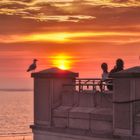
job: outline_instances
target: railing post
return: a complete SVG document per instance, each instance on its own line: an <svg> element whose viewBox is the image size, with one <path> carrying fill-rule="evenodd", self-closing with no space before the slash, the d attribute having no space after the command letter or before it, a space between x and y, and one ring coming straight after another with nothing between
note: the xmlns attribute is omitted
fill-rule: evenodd
<svg viewBox="0 0 140 140"><path fill-rule="evenodd" d="M81 80L79 80L79 93L81 93Z"/></svg>

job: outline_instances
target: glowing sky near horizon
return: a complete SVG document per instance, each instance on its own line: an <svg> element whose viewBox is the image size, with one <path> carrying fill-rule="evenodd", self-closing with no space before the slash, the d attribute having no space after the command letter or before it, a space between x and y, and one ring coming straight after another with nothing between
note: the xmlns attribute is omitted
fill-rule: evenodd
<svg viewBox="0 0 140 140"><path fill-rule="evenodd" d="M120 57L125 60L125 68L140 64L139 60L140 52L140 0L1 0L0 3L0 80L0 87L21 87L31 87L31 81L28 73L25 72L28 66L32 61L33 57L39 59L38 64L38 70L48 68L54 66L58 66L65 69L69 67L73 71L79 71L81 77L100 77L101 73L100 66L101 62L108 62L110 70L114 65L116 58ZM59 56L63 54L64 58ZM11 85L12 80L14 81ZM65 67L63 66L65 62Z"/></svg>

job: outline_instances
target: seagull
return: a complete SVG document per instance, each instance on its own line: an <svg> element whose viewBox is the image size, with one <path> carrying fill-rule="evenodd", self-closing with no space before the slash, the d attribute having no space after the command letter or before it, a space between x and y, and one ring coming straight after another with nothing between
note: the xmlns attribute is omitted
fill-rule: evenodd
<svg viewBox="0 0 140 140"><path fill-rule="evenodd" d="M35 70L37 66L36 67L36 62L39 60L35 59L34 59L32 64L31 64L27 70L27 72Z"/></svg>

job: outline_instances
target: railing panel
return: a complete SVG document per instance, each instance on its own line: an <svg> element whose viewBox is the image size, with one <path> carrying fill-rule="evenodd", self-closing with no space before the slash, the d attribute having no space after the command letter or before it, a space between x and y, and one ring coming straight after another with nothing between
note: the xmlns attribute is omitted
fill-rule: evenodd
<svg viewBox="0 0 140 140"><path fill-rule="evenodd" d="M89 92L98 92L96 91L100 92L103 92L108 90L107 87L108 85L112 85L112 82L110 83L102 81L102 79L100 78L77 78L75 82L75 84L66 84L63 86L70 86L74 87L74 89L80 93L85 92L85 94L87 90L87 94ZM109 79L107 80L111 80L113 79Z"/></svg>

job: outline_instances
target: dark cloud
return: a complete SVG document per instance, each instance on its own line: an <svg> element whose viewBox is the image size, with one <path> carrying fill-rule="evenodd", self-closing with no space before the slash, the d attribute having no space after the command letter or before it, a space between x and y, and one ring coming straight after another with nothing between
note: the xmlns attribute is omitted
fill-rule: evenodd
<svg viewBox="0 0 140 140"><path fill-rule="evenodd" d="M121 3L125 3L130 1L128 0L113 0L112 2Z"/></svg>
<svg viewBox="0 0 140 140"><path fill-rule="evenodd" d="M33 2L35 0L22 0L22 2Z"/></svg>
<svg viewBox="0 0 140 140"><path fill-rule="evenodd" d="M0 32L1 30L0 34L11 34L30 33L36 30L38 31L38 28L40 28L40 24L37 22L33 20L27 19L23 19L19 16L2 15L1 15L0 16L1 21L0 24Z"/></svg>
<svg viewBox="0 0 140 140"><path fill-rule="evenodd" d="M140 2L139 0L112 0L112 2L119 3L127 3L127 2L131 3L135 3Z"/></svg>

